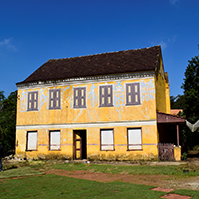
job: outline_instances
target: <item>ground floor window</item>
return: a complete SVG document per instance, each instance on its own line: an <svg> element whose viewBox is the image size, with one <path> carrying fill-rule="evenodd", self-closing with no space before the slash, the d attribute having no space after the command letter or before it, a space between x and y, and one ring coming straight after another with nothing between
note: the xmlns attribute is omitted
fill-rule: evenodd
<svg viewBox="0 0 199 199"><path fill-rule="evenodd" d="M49 134L49 150L60 150L61 148L60 132L61 131L56 130L57 131L50 131Z"/></svg>
<svg viewBox="0 0 199 199"><path fill-rule="evenodd" d="M37 150L37 131L28 131L27 134L26 149L28 151L32 151L35 150L33 151Z"/></svg>
<svg viewBox="0 0 199 199"><path fill-rule="evenodd" d="M113 129L101 129L100 132L100 139L101 143L100 141L101 147L100 145L101 150L114 150L114 134Z"/></svg>
<svg viewBox="0 0 199 199"><path fill-rule="evenodd" d="M141 150L142 148L142 137L141 128L129 128L128 130L127 128L127 132L128 146L128 150Z"/></svg>

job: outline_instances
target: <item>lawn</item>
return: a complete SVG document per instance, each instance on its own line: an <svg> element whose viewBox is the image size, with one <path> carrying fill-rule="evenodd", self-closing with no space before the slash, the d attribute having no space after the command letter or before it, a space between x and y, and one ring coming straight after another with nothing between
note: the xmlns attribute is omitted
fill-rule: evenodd
<svg viewBox="0 0 199 199"><path fill-rule="evenodd" d="M16 168L3 171L5 172L0 172L0 179L6 178L10 178L23 176L27 176L38 175L44 174L46 173L36 170L35 170L29 167L18 167L20 168Z"/></svg>
<svg viewBox="0 0 199 199"><path fill-rule="evenodd" d="M114 198L146 198L150 199L158 198L166 193L149 190L153 187L151 186L139 185L127 183L118 182L106 183L102 183L98 182L72 178L51 174L49 175L41 176L37 176L17 179L5 180L6 183L0 182L0 199L15 198L44 198L42 199L49 198L47 199L54 198Z"/></svg>
<svg viewBox="0 0 199 199"><path fill-rule="evenodd" d="M13 179L8 179L3 181L5 182L0 181L0 199L17 198L40 198L44 199L65 198L109 198L107 199L116 198L125 198L154 199L159 198L165 194L164 192L156 191L152 191L153 186L140 185L132 184L128 183L118 182L105 183L72 178L63 176L59 176L52 174L49 175L35 176L25 178ZM193 199L199 198L199 191L180 190L175 191L179 194L184 194L189 195L193 197Z"/></svg>
<svg viewBox="0 0 199 199"><path fill-rule="evenodd" d="M32 162L22 167L5 170L4 172L0 172L0 199L17 198L49 198L47 199L56 198L120 198L140 198L151 199L159 198L167 193L163 192L150 190L155 186L140 185L120 181L108 182L107 183L74 178L52 174L43 175L46 169L60 169L72 171L81 170L89 170L92 172L98 172L115 174L119 174L160 175L165 175L176 176L179 178L186 178L192 176L199 176L198 171L190 167L190 171L187 175L182 172L183 167L179 166L151 166L147 165L133 166L101 165L97 164L67 163L54 165L47 162ZM187 190L181 190L174 190L173 193L184 195L192 196L193 199L199 198L199 191ZM27 176L23 178L11 179L5 179L3 178L18 177L21 176Z"/></svg>
<svg viewBox="0 0 199 199"><path fill-rule="evenodd" d="M122 173L129 174L134 175L132 174L149 175L174 175L179 177L192 176L199 176L199 169L191 168L193 167L188 167L188 165L180 166L170 165L172 166L157 166L143 165L125 166L105 165L93 164L73 163L67 163L63 164L53 165L50 167L56 169L70 170L68 171L83 170L90 170L94 172L98 172L116 174ZM183 168L189 169L189 173L183 173Z"/></svg>

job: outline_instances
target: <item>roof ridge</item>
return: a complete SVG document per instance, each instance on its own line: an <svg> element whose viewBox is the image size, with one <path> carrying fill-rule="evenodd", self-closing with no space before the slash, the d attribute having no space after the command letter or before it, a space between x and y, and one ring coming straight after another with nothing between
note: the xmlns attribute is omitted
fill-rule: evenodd
<svg viewBox="0 0 199 199"><path fill-rule="evenodd" d="M70 59L77 58L86 57L99 55L110 54L122 52L133 51L143 50L152 48L156 47L160 47L162 46L158 45L156 46L141 48L134 49L124 50L117 51L105 52L95 54L85 55L73 57L62 58L50 59L46 62L61 60Z"/></svg>

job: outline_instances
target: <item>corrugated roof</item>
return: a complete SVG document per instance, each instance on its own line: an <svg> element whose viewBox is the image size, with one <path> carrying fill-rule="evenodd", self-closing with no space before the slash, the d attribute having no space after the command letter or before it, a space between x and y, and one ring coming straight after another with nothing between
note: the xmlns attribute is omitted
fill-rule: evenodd
<svg viewBox="0 0 199 199"><path fill-rule="evenodd" d="M94 76L114 74L128 73L131 72L146 71L155 70L159 56L161 52L161 46L154 46L154 47L139 49L114 52L98 54L85 56L69 58L59 59L52 59L46 62L27 78L23 81L16 84L28 83L40 81L57 80L62 79L82 77L90 76Z"/></svg>

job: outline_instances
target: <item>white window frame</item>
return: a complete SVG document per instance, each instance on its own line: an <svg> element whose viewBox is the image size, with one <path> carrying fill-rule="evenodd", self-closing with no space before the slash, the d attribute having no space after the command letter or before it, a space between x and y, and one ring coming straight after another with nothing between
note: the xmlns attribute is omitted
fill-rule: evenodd
<svg viewBox="0 0 199 199"><path fill-rule="evenodd" d="M37 151L37 131L27 131L26 146L26 151Z"/></svg>
<svg viewBox="0 0 199 199"><path fill-rule="evenodd" d="M61 150L61 134L60 130L53 130L49 131L49 150L53 151L57 151ZM60 137L56 137L57 136L58 136ZM54 139L56 138L56 140Z"/></svg>
<svg viewBox="0 0 199 199"><path fill-rule="evenodd" d="M114 130L112 129L100 129L100 150L103 151L111 151L115 150L114 145Z"/></svg>
<svg viewBox="0 0 199 199"><path fill-rule="evenodd" d="M142 150L142 129L140 128L128 128L127 131L127 149L130 150Z"/></svg>

